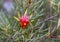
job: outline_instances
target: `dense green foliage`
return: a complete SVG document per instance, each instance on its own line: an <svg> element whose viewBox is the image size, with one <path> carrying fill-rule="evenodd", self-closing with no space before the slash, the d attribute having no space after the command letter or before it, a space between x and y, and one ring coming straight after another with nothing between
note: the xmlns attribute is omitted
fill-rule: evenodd
<svg viewBox="0 0 60 42"><path fill-rule="evenodd" d="M59 22L60 10L60 5L59 0L32 0L30 6L29 4L29 8L28 5L28 0L15 0L11 1L14 3L14 9L10 12L3 10L2 6L3 0L1 0L0 3L0 42L51 42L49 41L54 42L55 40L56 39L56 42L60 42L59 38L48 38L47 36L56 36L54 35L59 36L60 35L59 32L60 34L59 28L59 24L60 26ZM24 13L27 8L28 7L28 13L27 13L30 18L29 24L30 23L26 28L27 29L22 29L22 28L19 23L19 22L15 20L13 16L19 17L18 16L17 12L19 12L22 17L22 13L23 15Z"/></svg>

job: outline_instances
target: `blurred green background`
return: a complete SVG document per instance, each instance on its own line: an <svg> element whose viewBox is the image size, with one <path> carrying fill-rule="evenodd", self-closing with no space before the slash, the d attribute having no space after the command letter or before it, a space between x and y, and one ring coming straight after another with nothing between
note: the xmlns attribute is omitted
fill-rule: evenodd
<svg viewBox="0 0 60 42"><path fill-rule="evenodd" d="M60 0L4 0L0 0L0 42L60 42ZM30 19L29 21L29 25L25 28L27 29L22 29L22 28L19 23L19 22L15 20L13 16L14 16L18 17L18 13L19 11L21 17L25 12L27 8L27 13ZM28 1L32 1L31 2L30 5ZM49 36L54 36L52 38Z"/></svg>

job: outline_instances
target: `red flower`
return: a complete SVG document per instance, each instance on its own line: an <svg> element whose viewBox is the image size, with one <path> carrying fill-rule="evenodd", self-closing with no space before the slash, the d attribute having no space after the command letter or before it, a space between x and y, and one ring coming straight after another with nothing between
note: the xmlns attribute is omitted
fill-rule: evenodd
<svg viewBox="0 0 60 42"><path fill-rule="evenodd" d="M20 24L20 26L24 29L29 23L29 19L28 15L22 15L19 20Z"/></svg>

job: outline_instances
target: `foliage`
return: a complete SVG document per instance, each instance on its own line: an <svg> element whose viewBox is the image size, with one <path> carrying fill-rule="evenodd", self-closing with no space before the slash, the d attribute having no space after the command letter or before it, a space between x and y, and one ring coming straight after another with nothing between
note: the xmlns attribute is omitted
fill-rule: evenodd
<svg viewBox="0 0 60 42"><path fill-rule="evenodd" d="M48 37L53 35L54 36L55 31L58 31L60 24L59 23L60 9L59 11L60 5L59 7L60 3L59 5L58 1L54 0L32 0L30 4L28 4L28 0L15 0L11 1L14 3L14 10L13 10L10 12L3 10L2 5L3 1L2 4L0 1L1 5L0 10L1 8L0 13L0 42L45 42L46 41L47 42L49 42L47 41L51 39ZM19 15L22 16L26 10L27 8L27 13L29 17L29 25L24 29L22 29L22 28L19 23L19 22L14 19L14 16L18 17ZM42 40L46 40L44 41Z"/></svg>

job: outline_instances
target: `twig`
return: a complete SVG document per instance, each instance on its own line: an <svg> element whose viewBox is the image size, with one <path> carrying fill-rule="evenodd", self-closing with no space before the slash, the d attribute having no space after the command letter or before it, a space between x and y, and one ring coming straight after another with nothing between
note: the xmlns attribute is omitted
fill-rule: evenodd
<svg viewBox="0 0 60 42"><path fill-rule="evenodd" d="M50 20L58 16L58 14L55 15L49 18L44 20L45 21L42 21L37 25L33 27L35 28L33 30L39 29L37 27L39 24L40 26L40 24ZM55 29L50 33L49 31L48 33L44 35L39 38L40 39L44 37L47 37L48 36L55 31Z"/></svg>
<svg viewBox="0 0 60 42"><path fill-rule="evenodd" d="M34 30L38 29L37 26L40 25L40 24L50 20L53 19L59 15L57 14L53 16L52 16L49 18L42 21L40 21L40 23L38 25L34 26Z"/></svg>

